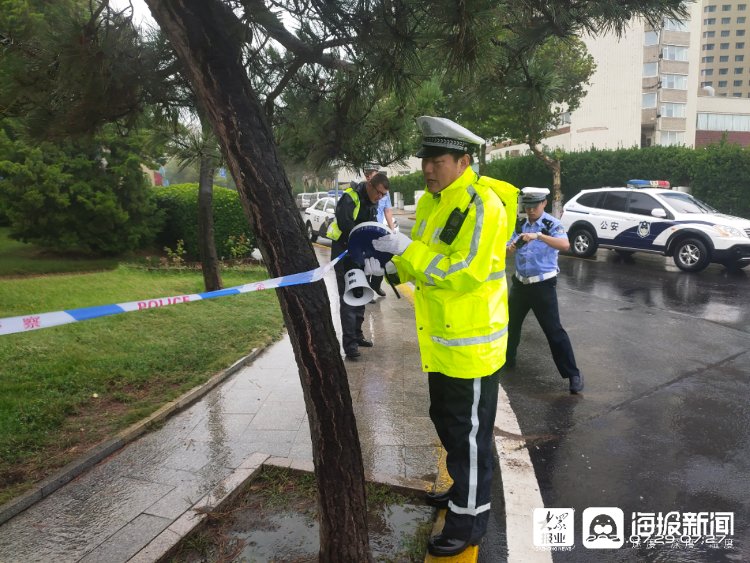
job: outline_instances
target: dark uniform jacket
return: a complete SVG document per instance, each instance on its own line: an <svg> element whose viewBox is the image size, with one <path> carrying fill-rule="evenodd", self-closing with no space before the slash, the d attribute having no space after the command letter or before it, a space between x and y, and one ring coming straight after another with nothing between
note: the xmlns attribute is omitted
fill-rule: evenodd
<svg viewBox="0 0 750 563"><path fill-rule="evenodd" d="M340 197L335 211L336 221L341 232L339 239L332 242L332 257L337 256L347 248L348 238L351 231L357 224L377 220L377 203L371 202L367 194L365 182L361 182L353 190L353 194L345 193ZM355 267L363 268L362 264L354 264L347 256L336 265L336 269L347 271ZM353 217L356 204L351 195L359 198L360 203L357 216Z"/></svg>

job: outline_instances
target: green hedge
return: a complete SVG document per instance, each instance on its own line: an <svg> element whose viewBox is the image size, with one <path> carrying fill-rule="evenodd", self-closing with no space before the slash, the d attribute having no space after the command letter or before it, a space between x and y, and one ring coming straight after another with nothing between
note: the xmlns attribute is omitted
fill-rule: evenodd
<svg viewBox="0 0 750 563"><path fill-rule="evenodd" d="M693 195L726 213L750 218L750 149L723 142L699 149L680 147L656 147L613 150L595 150L563 154L561 173L563 201L567 201L581 190L609 186L621 186L633 178L669 180L672 186L689 186ZM531 155L493 160L482 167L481 174L510 182L520 188L527 186L551 187L551 173L538 159ZM404 193L405 204L414 204L414 190L424 189L422 172L391 178L391 191Z"/></svg>
<svg viewBox="0 0 750 563"><path fill-rule="evenodd" d="M164 227L156 239L160 245L175 249L178 240L182 239L189 259L199 259L198 238L198 183L185 183L162 188L155 188L158 207L166 212ZM256 246L256 241L240 203L238 193L233 190L214 186L213 197L214 232L217 253L220 258L231 258L231 246L228 240L230 236L238 237L244 234L252 248Z"/></svg>

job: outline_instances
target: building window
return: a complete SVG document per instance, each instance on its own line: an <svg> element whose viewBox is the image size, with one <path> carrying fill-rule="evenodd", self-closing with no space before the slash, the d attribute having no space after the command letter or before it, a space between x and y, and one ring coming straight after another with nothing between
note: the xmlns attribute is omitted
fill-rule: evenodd
<svg viewBox="0 0 750 563"><path fill-rule="evenodd" d="M745 4L738 4L737 7L737 11L745 11L747 5Z"/></svg>
<svg viewBox="0 0 750 563"><path fill-rule="evenodd" d="M721 24L724 25L729 25L731 22L731 18L729 17L722 17L721 20Z"/></svg>
<svg viewBox="0 0 750 563"><path fill-rule="evenodd" d="M675 145L679 145L684 144L685 131L661 131L660 145L666 146Z"/></svg>
<svg viewBox="0 0 750 563"><path fill-rule="evenodd" d="M744 67L736 67L734 70L734 74L736 75L743 74L744 71Z"/></svg>
<svg viewBox="0 0 750 563"><path fill-rule="evenodd" d="M658 75L658 63L655 62L651 63L644 63L643 68L643 77L654 77Z"/></svg>
<svg viewBox="0 0 750 563"><path fill-rule="evenodd" d="M656 108L656 93L643 93L642 98L642 109Z"/></svg>
<svg viewBox="0 0 750 563"><path fill-rule="evenodd" d="M726 68L719 68L718 74L721 75L727 75L728 73L728 69Z"/></svg>
<svg viewBox="0 0 750 563"><path fill-rule="evenodd" d="M713 86L713 82L711 81L705 81L701 83L701 87Z"/></svg>
<svg viewBox="0 0 750 563"><path fill-rule="evenodd" d="M729 37L730 33L730 31L728 30L721 30L720 35L722 37Z"/></svg>
<svg viewBox="0 0 750 563"><path fill-rule="evenodd" d="M737 42L736 45L736 49L744 49L745 47L745 43L743 42Z"/></svg>
<svg viewBox="0 0 750 563"><path fill-rule="evenodd" d="M688 47L682 46L669 45L665 45L662 51L663 59L667 60L678 61L688 61Z"/></svg>
<svg viewBox="0 0 750 563"><path fill-rule="evenodd" d="M644 45L649 46L658 44L659 40L659 36L658 32L654 31L646 31L644 38Z"/></svg>
<svg viewBox="0 0 750 563"><path fill-rule="evenodd" d="M714 18L705 18L703 22L704 25L713 25L716 23L716 19Z"/></svg>
<svg viewBox="0 0 750 563"><path fill-rule="evenodd" d="M734 57L735 62L743 62L744 60L744 55L740 55L742 54L738 55L735 55L735 59Z"/></svg>
<svg viewBox="0 0 750 563"><path fill-rule="evenodd" d="M708 43L710 44L706 44L702 45L702 49L705 51L709 51L714 50L714 44L712 43Z"/></svg>
<svg viewBox="0 0 750 563"><path fill-rule="evenodd" d="M713 74L713 70L715 69L709 68L701 70L701 75L706 76L712 76Z"/></svg>
<svg viewBox="0 0 750 563"><path fill-rule="evenodd" d="M732 94L733 97L740 98L742 97L742 93L740 92L736 92Z"/></svg>
<svg viewBox="0 0 750 563"><path fill-rule="evenodd" d="M733 82L733 86L736 87L741 87L742 85L742 80L734 80Z"/></svg>
<svg viewBox="0 0 750 563"><path fill-rule="evenodd" d="M729 58L728 55L721 55L719 58L719 62L728 62Z"/></svg>
<svg viewBox="0 0 750 563"><path fill-rule="evenodd" d="M737 29L736 32L736 36L745 36L746 30L744 29Z"/></svg>
<svg viewBox="0 0 750 563"><path fill-rule="evenodd" d="M721 88L726 88L727 86L727 81L725 80L721 81L718 81L718 87Z"/></svg>
<svg viewBox="0 0 750 563"><path fill-rule="evenodd" d="M663 28L670 31L677 31L684 32L689 30L688 22L681 20L677 20L669 18L665 18Z"/></svg>
<svg viewBox="0 0 750 563"><path fill-rule="evenodd" d="M703 56L701 60L702 63L713 63L714 59L714 57L712 56Z"/></svg>
<svg viewBox="0 0 750 563"><path fill-rule="evenodd" d="M661 117L685 117L685 112L686 104L682 103L661 103Z"/></svg>
<svg viewBox="0 0 750 563"><path fill-rule="evenodd" d="M739 24L744 24L746 21L746 16L736 17L736 23Z"/></svg>
<svg viewBox="0 0 750 563"><path fill-rule="evenodd" d="M729 48L729 43L721 43L720 45L720 49L723 50L728 50Z"/></svg>
<svg viewBox="0 0 750 563"><path fill-rule="evenodd" d="M731 11L731 5L729 4L723 4L722 7L722 11L727 12L727 11Z"/></svg>
<svg viewBox="0 0 750 563"><path fill-rule="evenodd" d="M661 78L661 86L666 89L687 90L687 75L669 74L663 74Z"/></svg>
<svg viewBox="0 0 750 563"><path fill-rule="evenodd" d="M708 5L704 7L704 12L715 12L716 10L716 5Z"/></svg>
<svg viewBox="0 0 750 563"><path fill-rule="evenodd" d="M715 31L711 30L713 31L704 31L703 34L703 38L714 38L715 36Z"/></svg>

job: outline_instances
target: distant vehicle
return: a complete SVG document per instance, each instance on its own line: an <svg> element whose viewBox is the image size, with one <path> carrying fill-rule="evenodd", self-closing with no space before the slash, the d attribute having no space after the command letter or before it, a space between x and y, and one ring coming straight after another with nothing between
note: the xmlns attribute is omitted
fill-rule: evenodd
<svg viewBox="0 0 750 563"><path fill-rule="evenodd" d="M309 207L319 199L317 193L301 193L296 195L296 204L298 208L303 210Z"/></svg>
<svg viewBox="0 0 750 563"><path fill-rule="evenodd" d="M703 270L712 262L721 264L731 270L741 269L750 264L750 220L722 214L689 194L671 189L667 181L631 180L626 187L608 187L582 191L565 204L561 220L567 231L571 245L570 253L580 257L592 256L599 247L612 249L625 256L638 252L656 253L673 257L675 265L683 271L696 272Z"/></svg>
<svg viewBox="0 0 750 563"><path fill-rule="evenodd" d="M307 234L311 241L315 242L318 237L326 237L328 227L335 217L336 199L332 197L323 197L305 210L304 214L304 218Z"/></svg>

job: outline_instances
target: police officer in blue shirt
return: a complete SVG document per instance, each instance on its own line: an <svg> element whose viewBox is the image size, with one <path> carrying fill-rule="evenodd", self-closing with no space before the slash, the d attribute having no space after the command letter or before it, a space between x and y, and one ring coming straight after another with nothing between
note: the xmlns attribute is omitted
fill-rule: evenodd
<svg viewBox="0 0 750 563"><path fill-rule="evenodd" d="M556 277L559 271L558 262L558 251L568 251L570 244L563 226L559 220L544 211L550 190L543 188L523 188L522 193L522 204L527 214L527 220L520 222L508 246L508 253L515 256L515 271L509 296L509 319L506 367L514 367L523 322L529 310L533 311L548 341L554 361L561 376L568 379L570 393L576 394L583 390L583 378L577 366L569 337L560 322L556 289Z"/></svg>

